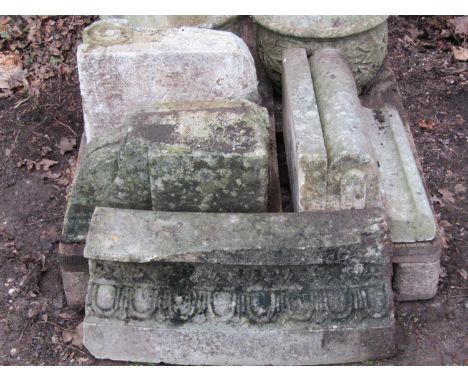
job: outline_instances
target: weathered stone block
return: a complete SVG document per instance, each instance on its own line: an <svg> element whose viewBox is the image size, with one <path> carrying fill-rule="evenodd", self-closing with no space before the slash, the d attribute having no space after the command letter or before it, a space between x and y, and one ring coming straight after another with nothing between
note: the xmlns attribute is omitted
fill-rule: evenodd
<svg viewBox="0 0 468 382"><path fill-rule="evenodd" d="M167 211L253 212L263 212L267 210L268 172L268 130L269 122L267 110L247 101L237 102L215 101L193 101L160 105L155 112L135 115L129 125L129 137L148 140L149 175L151 186L153 209Z"/></svg>
<svg viewBox="0 0 468 382"><path fill-rule="evenodd" d="M93 210L97 206L150 210L164 210L228 212L265 212L268 205L268 115L266 110L248 101L190 101L158 104L150 111L143 111L130 116L125 128L126 132L122 138L116 130L91 141L85 153L70 196L64 221L63 242L84 242Z"/></svg>
<svg viewBox="0 0 468 382"><path fill-rule="evenodd" d="M257 80L253 58L244 42L233 33L195 28L171 29L161 31L149 30L134 30L121 23L111 23L102 21L93 24L84 31L84 43L78 47L78 67L83 106L86 136L89 141L106 131L112 129L122 132L125 114L151 107L158 101L228 99L240 100L244 99L257 100Z"/></svg>
<svg viewBox="0 0 468 382"><path fill-rule="evenodd" d="M310 364L348 362L390 356L394 352L392 295L390 281L389 249L385 221L381 210L375 209L345 211L340 213L262 214L247 214L158 212L95 208L84 254L90 261L90 281L88 289L84 330L85 345L95 357L146 362L163 362L181 364Z"/></svg>
<svg viewBox="0 0 468 382"><path fill-rule="evenodd" d="M378 170L367 135L367 122L362 116L362 108L357 93L355 81L348 63L339 51L335 49L327 48L316 51L309 61L328 159L327 178L327 209L335 210L352 208L359 209L379 206L381 202L379 192Z"/></svg>
<svg viewBox="0 0 468 382"><path fill-rule="evenodd" d="M103 135L89 143L81 161L79 170L76 175L65 213L62 239L63 243L76 243L85 241L90 219L96 205L112 207L140 209L148 209L152 208L148 170L147 156L145 148L137 142L130 142L122 146L119 132L114 131L109 134Z"/></svg>
<svg viewBox="0 0 468 382"><path fill-rule="evenodd" d="M285 142L292 197L295 211L304 211L324 210L326 206L327 178L327 155L310 70L306 50L290 48L283 51L283 77L282 81L283 101L283 133Z"/></svg>
<svg viewBox="0 0 468 382"><path fill-rule="evenodd" d="M59 245L59 260L63 286L67 303L67 305L75 309L83 309L85 305L85 299L89 276L88 265L86 260L83 255L84 248L84 244L68 244L61 242Z"/></svg>
<svg viewBox="0 0 468 382"><path fill-rule="evenodd" d="M394 264L394 273L393 286L397 300L402 301L407 301L431 299L437 294L440 268L440 261L437 260L432 262L408 263L398 263Z"/></svg>
<svg viewBox="0 0 468 382"><path fill-rule="evenodd" d="M70 271L62 270L61 273L63 286L68 307L78 310L82 310L85 305L85 301L84 297L86 294L89 278L88 272L82 271Z"/></svg>

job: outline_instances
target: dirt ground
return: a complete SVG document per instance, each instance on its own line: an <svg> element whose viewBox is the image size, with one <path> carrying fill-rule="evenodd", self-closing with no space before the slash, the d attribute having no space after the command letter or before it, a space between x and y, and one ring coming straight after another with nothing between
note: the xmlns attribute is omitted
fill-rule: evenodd
<svg viewBox="0 0 468 382"><path fill-rule="evenodd" d="M83 313L66 308L58 262L58 246L68 190L71 182L83 126L81 102L77 77L75 72L68 81L58 78L48 80L38 98L15 95L0 102L0 365L111 365L119 363L96 360L82 347L79 330L75 330L83 318ZM468 105L467 62L455 60L450 46L456 42L444 29L444 17L391 17L389 25L389 59L397 78L430 193L440 224L445 231L446 244L443 253L438 295L430 301L396 303L396 318L398 326L398 354L390 359L363 363L369 365L468 365L468 287L467 221L468 205L466 197Z"/></svg>

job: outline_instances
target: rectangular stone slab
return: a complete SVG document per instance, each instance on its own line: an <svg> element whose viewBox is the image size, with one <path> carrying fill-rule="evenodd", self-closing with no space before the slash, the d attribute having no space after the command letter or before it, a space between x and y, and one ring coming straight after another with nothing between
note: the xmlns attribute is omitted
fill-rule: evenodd
<svg viewBox="0 0 468 382"><path fill-rule="evenodd" d="M122 130L125 115L153 105L158 101L229 99L242 99L257 100L257 80L253 58L244 42L238 37L228 32L194 28L171 29L163 31L134 30L122 24L105 22L96 22L84 31L84 43L78 47L77 58L84 115L85 129L88 142L105 131L111 129Z"/></svg>
<svg viewBox="0 0 468 382"><path fill-rule="evenodd" d="M324 212L295 214L287 213L198 213L130 210L96 207L92 217L84 253L86 258L99 260L142 263L155 262L177 262L212 263L242 265L255 265L316 264L339 259L345 261L353 257L359 260L384 264L389 262L383 247L386 239L386 221L380 209L371 209L336 212Z"/></svg>
<svg viewBox="0 0 468 382"><path fill-rule="evenodd" d="M395 338L394 329L387 326L371 328L356 328L345 330L324 330L306 331L284 330L265 331L247 330L214 330L210 328L193 330L166 328L149 329L145 327L117 324L110 321L105 323L101 320L87 319L85 323L85 337L94 337L93 343L85 345L96 358L151 363L160 362L183 365L217 365L221 366L236 365L307 365L332 364L370 360L390 357L395 354Z"/></svg>
<svg viewBox="0 0 468 382"><path fill-rule="evenodd" d="M324 210L326 206L327 178L327 155L324 142L323 134L308 62L305 49L291 48L283 50L283 59L282 89L283 93L283 127L292 196L295 212L306 211Z"/></svg>
<svg viewBox="0 0 468 382"><path fill-rule="evenodd" d="M375 112L365 108L369 122L369 134L379 166L381 190L385 208L389 218L389 224L392 241L398 243L409 242L432 241L436 235L436 224L413 154L407 135L398 111L391 105L387 105ZM379 114L377 119L373 113Z"/></svg>
<svg viewBox="0 0 468 382"><path fill-rule="evenodd" d="M357 208L358 209L378 206L380 201L377 166L366 133L366 123L361 114L362 107L358 97L355 81L349 64L338 50L330 48L324 48L313 53L309 60L316 98L321 121L328 160L327 179L327 208L333 210Z"/></svg>
<svg viewBox="0 0 468 382"><path fill-rule="evenodd" d="M392 355L394 351L393 297L390 282L390 249L383 212L377 209L347 211L343 213L249 214L160 212L97 208L93 216L85 252L90 268L84 327L84 344L95 357L121 360L209 365L314 364L358 361Z"/></svg>

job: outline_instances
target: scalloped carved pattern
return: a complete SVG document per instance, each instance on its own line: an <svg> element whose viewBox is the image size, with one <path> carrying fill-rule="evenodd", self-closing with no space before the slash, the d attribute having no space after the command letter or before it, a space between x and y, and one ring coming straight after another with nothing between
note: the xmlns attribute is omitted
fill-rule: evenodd
<svg viewBox="0 0 468 382"><path fill-rule="evenodd" d="M239 290L226 289L210 290L194 288L182 290L177 290L167 287L154 287L147 285L122 285L95 281L89 285L87 305L87 313L101 318L115 318L123 320L146 320L179 322L202 321L211 320L237 322L247 321L253 324L264 324L278 321L283 322L290 321L314 323L318 324L351 321L356 319L381 318L389 315L388 296L384 284L353 287L339 287L316 289L289 289L285 287L277 289Z"/></svg>

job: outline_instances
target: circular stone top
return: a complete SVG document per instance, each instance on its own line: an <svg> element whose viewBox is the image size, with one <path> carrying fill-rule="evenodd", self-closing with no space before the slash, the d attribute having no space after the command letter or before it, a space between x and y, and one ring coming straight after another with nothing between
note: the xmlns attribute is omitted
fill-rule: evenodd
<svg viewBox="0 0 468 382"><path fill-rule="evenodd" d="M382 23L389 17L387 16L324 16L310 15L290 16L283 15L279 16L253 16L254 20L259 24L268 29L283 35L305 38L339 38L360 33L373 28Z"/></svg>
<svg viewBox="0 0 468 382"><path fill-rule="evenodd" d="M90 44L111 45L124 43L130 39L132 35L132 31L126 26L122 24L116 23L111 23L103 21L99 21L101 22L96 22L88 27L83 31L83 42Z"/></svg>
<svg viewBox="0 0 468 382"><path fill-rule="evenodd" d="M164 29L186 27L195 27L211 29L219 27L225 24L237 16L219 15L214 15L210 16L202 15L193 16L185 15L167 15L169 16L161 15L107 15L105 16L100 16L102 20L121 19L126 20L129 27L136 28L144 28L160 30Z"/></svg>

